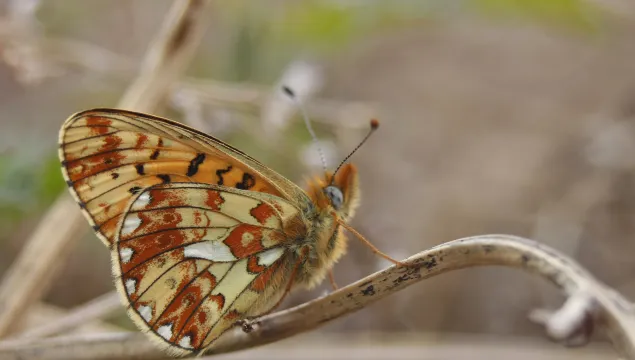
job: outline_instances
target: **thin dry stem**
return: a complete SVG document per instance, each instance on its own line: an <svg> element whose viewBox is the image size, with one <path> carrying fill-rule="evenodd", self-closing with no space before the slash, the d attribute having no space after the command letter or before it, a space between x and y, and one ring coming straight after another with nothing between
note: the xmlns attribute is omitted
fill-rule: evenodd
<svg viewBox="0 0 635 360"><path fill-rule="evenodd" d="M49 304L38 303L33 305L22 320L19 325L18 331L23 332L43 326L46 324L55 323L57 319L60 319L67 314L68 310ZM123 331L124 329L111 323L106 323L97 319L95 320L88 320L69 330L66 334L94 333L99 332L114 332Z"/></svg>
<svg viewBox="0 0 635 360"><path fill-rule="evenodd" d="M179 83L176 89L181 95L198 99L203 103L210 104L229 109L247 109L253 111L260 111L271 95L271 87L252 84L233 84L219 81L193 78L189 78ZM307 113L312 121L318 122L340 127L348 127L356 129L368 128L368 119L375 117L377 105L369 102L340 101L331 99L315 98L305 104Z"/></svg>
<svg viewBox="0 0 635 360"><path fill-rule="evenodd" d="M439 341L439 334L371 334L365 333L358 336L352 334L329 336L309 337L296 342L286 341L280 344L234 353L229 357L209 356L198 358L202 360L225 359L241 360L268 359L284 360L307 359L362 359L366 360L403 359L430 360L434 359L473 360L510 359L519 360L584 360L615 359L614 352L598 345L583 349L566 349L534 339L527 339L512 337L498 337L495 342L491 337L479 336L461 336L443 335L443 341ZM92 344L93 340L91 336L81 336L80 344L74 347L79 355L70 355L64 348L64 342L73 341L71 337L43 340L49 343L42 351L43 357L36 357L43 360L60 359L68 360L87 359L167 359L163 354L148 348L142 348L135 353L129 352L122 356L123 349L139 346L136 341L143 341L142 335L129 336L123 333L103 335L100 344ZM28 360L36 358L32 355L20 359L16 356L7 356L6 360ZM147 346L150 342L143 342L142 346ZM112 356L108 356L109 347L111 352Z"/></svg>
<svg viewBox="0 0 635 360"><path fill-rule="evenodd" d="M0 337L8 334L32 304L39 300L44 293L49 287L59 269L64 253L70 249L70 243L77 235L82 233L86 226L80 214L76 214L76 205L69 197L65 196L59 198L50 209L23 248L20 254L5 274L0 285Z"/></svg>
<svg viewBox="0 0 635 360"><path fill-rule="evenodd" d="M114 291L94 299L83 305L75 308L54 321L49 322L41 326L30 329L17 335L20 340L26 340L45 337L60 334L94 320L101 319L117 311L121 311L122 307L119 294Z"/></svg>
<svg viewBox="0 0 635 360"><path fill-rule="evenodd" d="M87 229L85 221L68 194L64 194L54 204L27 242L21 253L0 283L0 337L7 335L32 304L40 299L58 273L59 264L63 263L75 240L83 235ZM182 73L202 33L204 20L208 14L203 10L208 0L182 0L174 3L161 30L148 50L142 65L142 70L119 102L119 107L143 111L151 111L157 108L169 89L170 84Z"/></svg>
<svg viewBox="0 0 635 360"><path fill-rule="evenodd" d="M571 259L546 246L527 239L505 235L486 235L452 241L422 252L403 261L408 267L391 266L323 297L296 307L265 316L250 323L252 331L245 333L240 326L230 330L216 342L208 354L216 354L245 349L278 341L313 329L337 318L361 309L385 297L424 279L454 270L478 266L504 266L518 268L541 276L560 288L565 295L570 296L584 292L594 303L594 319L605 328L616 349L626 358L635 360L635 319L632 313L633 305L611 289L599 282ZM30 344L0 344L0 357L4 356L8 359L54 359L58 358L75 359L105 359L105 349L111 349L111 358L128 359L160 357L159 350L149 345L149 341L140 333L104 334L103 335L57 338L34 341ZM580 320L568 318L574 323Z"/></svg>
<svg viewBox="0 0 635 360"><path fill-rule="evenodd" d="M202 36L205 22L209 15L205 10L208 0L186 0L175 2L168 14L161 30L151 44L141 65L140 72L136 81L132 83L118 104L119 107L138 111L152 111L164 100L172 84L183 72Z"/></svg>

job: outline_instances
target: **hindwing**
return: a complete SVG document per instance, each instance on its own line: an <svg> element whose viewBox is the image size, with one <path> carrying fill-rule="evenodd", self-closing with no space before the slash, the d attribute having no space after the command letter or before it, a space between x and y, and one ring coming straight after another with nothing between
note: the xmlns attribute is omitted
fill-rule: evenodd
<svg viewBox="0 0 635 360"><path fill-rule="evenodd" d="M291 249L295 239L289 235L305 233L298 209L284 199L273 195L232 189L215 185L195 183L172 183L157 185L139 192L124 211L122 222L112 248L113 271L116 276L117 287L137 325L175 354L186 354L204 349L240 319L265 312L279 301L290 279L298 256Z"/></svg>

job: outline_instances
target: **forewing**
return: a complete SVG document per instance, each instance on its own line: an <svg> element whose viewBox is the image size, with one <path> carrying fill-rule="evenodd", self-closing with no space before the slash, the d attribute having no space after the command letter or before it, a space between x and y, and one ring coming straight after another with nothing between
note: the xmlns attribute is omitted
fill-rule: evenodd
<svg viewBox="0 0 635 360"><path fill-rule="evenodd" d="M143 190L134 198L126 211L112 250L113 264L117 287L129 308L129 312L139 327L149 333L176 354L184 354L198 351L208 346L239 319L263 313L280 299L290 278L290 264L294 264L296 256L288 247L295 240L287 235L304 231L300 226L299 210L285 200L271 195L231 189L213 185L193 183L173 183L160 185Z"/></svg>
<svg viewBox="0 0 635 360"><path fill-rule="evenodd" d="M64 176L71 191L86 217L100 238L108 245L112 244L122 213L132 197L144 188L158 184L176 182L196 182L214 184L227 187L271 194L292 202L303 196L303 192L294 184L247 155L215 138L175 122L145 114L113 109L96 109L75 114L66 121L60 132L60 156Z"/></svg>

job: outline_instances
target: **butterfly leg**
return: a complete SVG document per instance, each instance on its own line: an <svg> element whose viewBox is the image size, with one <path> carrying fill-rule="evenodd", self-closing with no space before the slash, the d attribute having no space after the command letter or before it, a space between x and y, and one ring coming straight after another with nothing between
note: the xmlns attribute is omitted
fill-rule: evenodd
<svg viewBox="0 0 635 360"><path fill-rule="evenodd" d="M239 320L234 323L234 326L238 326L242 328L243 332L248 333L254 331L254 327L258 323L257 319L263 316L270 314L278 308L289 293L294 282L296 274L299 269L301 264L307 259L308 255L308 251L304 251L302 256L298 258L295 264L288 283L282 296L273 307L272 307L267 311L257 316L247 318Z"/></svg>
<svg viewBox="0 0 635 360"><path fill-rule="evenodd" d="M255 318L246 318L248 319L244 319L236 321L235 326L239 326L242 328L243 332L248 333L252 332L254 329L254 323L251 321Z"/></svg>
<svg viewBox="0 0 635 360"><path fill-rule="evenodd" d="M289 293L295 280L296 275L301 265L308 257L308 249L305 249L302 254L295 263L293 271L290 277L290 279L282 296L274 306L265 313L260 316L266 315L272 312L281 305L283 301Z"/></svg>
<svg viewBox="0 0 635 360"><path fill-rule="evenodd" d="M372 252L381 257L391 262L399 267L407 267L408 265L401 262L393 258L386 254L381 251L376 247L361 234L334 214L333 214L337 222L346 229L354 235L364 244L371 249Z"/></svg>
<svg viewBox="0 0 635 360"><path fill-rule="evenodd" d="M245 333L252 332L254 328L254 324L258 321L253 322L258 318L270 314L278 308L289 293L291 289L300 266L308 257L308 251L304 251L301 257L299 257L295 264L288 283L282 296L277 302L274 306L264 313L257 316L239 320L235 324L235 326L240 326Z"/></svg>
<svg viewBox="0 0 635 360"><path fill-rule="evenodd" d="M335 281L334 274L331 268L328 273L330 283L334 291L338 290L339 287Z"/></svg>

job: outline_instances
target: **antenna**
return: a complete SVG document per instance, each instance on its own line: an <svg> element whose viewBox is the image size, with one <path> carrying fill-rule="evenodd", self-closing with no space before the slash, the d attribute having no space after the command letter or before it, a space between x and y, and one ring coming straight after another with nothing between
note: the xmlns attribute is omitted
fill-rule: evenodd
<svg viewBox="0 0 635 360"><path fill-rule="evenodd" d="M323 167L324 172L328 171L327 170L327 166L326 162L325 157L319 144L317 136L314 131L304 107L297 98L293 90L287 86L283 84L282 89L285 94L291 98L291 99L301 111L306 126L310 134L319 154Z"/></svg>
<svg viewBox="0 0 635 360"><path fill-rule="evenodd" d="M379 121L376 119L371 119L370 122L370 129L368 133L364 138L340 163L333 174L331 180L330 185L332 185L334 181L335 177L335 176L340 169L349 158L367 141L374 131L378 129L379 125Z"/></svg>

